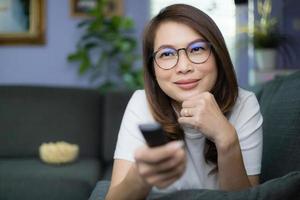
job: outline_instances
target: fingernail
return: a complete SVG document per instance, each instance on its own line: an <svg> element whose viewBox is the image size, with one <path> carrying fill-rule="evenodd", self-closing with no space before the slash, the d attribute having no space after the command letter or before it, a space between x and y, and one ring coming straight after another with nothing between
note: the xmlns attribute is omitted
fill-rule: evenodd
<svg viewBox="0 0 300 200"><path fill-rule="evenodd" d="M180 140L180 141L173 142L170 144L171 148L175 150L183 147L184 145L183 141Z"/></svg>

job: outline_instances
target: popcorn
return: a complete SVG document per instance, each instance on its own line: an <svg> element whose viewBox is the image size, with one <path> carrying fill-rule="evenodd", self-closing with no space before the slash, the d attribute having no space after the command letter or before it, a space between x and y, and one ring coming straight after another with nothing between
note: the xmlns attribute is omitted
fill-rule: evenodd
<svg viewBox="0 0 300 200"><path fill-rule="evenodd" d="M41 160L45 162L45 163L56 164L61 164L70 162L74 161L77 157L79 153L79 149L78 145L74 144L72 144L62 141L57 141L59 142L55 142L43 143L39 148L39 153Z"/></svg>

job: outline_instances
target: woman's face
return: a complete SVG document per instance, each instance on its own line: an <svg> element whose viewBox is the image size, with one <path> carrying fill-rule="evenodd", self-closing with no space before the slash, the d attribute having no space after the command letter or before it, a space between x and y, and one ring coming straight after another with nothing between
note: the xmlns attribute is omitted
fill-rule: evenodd
<svg viewBox="0 0 300 200"><path fill-rule="evenodd" d="M166 94L177 102L182 102L193 96L202 92L209 91L212 89L215 84L217 77L217 68L214 56L212 52L205 63L200 64L196 64L190 61L184 51L180 50L178 53L179 59L177 63L173 68L166 70L159 67L156 62L154 62L155 76L160 87ZM170 58L169 55L171 55L168 49L178 49L182 48L195 49L193 46L195 42L197 48L197 41L204 41L203 37L188 26L182 23L169 21L167 22L163 22L157 29L154 42L154 52L162 49L167 50L156 57L160 57L166 60ZM189 50L189 52L193 52L193 50Z"/></svg>

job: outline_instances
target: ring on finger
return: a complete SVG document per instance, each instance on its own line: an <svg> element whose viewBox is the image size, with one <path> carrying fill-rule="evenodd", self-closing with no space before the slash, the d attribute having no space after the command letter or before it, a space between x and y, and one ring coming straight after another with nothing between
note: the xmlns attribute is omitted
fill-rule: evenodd
<svg viewBox="0 0 300 200"><path fill-rule="evenodd" d="M189 111L190 110L186 108L185 110L184 108L184 116L187 117L191 116Z"/></svg>

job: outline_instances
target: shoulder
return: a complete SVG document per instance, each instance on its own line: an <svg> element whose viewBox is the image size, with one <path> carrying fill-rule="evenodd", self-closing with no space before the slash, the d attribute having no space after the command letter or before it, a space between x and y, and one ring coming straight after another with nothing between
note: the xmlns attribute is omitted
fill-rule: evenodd
<svg viewBox="0 0 300 200"><path fill-rule="evenodd" d="M150 110L148 108L147 98L146 97L145 90L136 90L131 97L127 106L127 108L137 110L143 109L140 111L146 111Z"/></svg>
<svg viewBox="0 0 300 200"><path fill-rule="evenodd" d="M244 108L245 109L250 110L256 107L260 107L259 106L256 96L253 92L246 90L242 88L239 88L238 92L238 96L233 109L233 112L240 109Z"/></svg>
<svg viewBox="0 0 300 200"><path fill-rule="evenodd" d="M246 90L242 88L239 88L238 93L239 91L238 99L237 97L237 102L236 102L237 104L242 103L250 99L251 100L256 100L256 97L254 93L250 91Z"/></svg>
<svg viewBox="0 0 300 200"><path fill-rule="evenodd" d="M244 118L248 116L255 115L256 113L260 113L260 109L259 104L255 95L253 92L245 90L246 89L239 88L239 93L234 106L233 106L232 110L229 115L229 120L234 124Z"/></svg>
<svg viewBox="0 0 300 200"><path fill-rule="evenodd" d="M126 111L131 113L133 115L138 118L142 121L148 122L149 121L153 121L153 118L151 113L150 110L146 96L145 90L136 90L131 97L127 106Z"/></svg>
<svg viewBox="0 0 300 200"><path fill-rule="evenodd" d="M147 101L146 97L145 90L136 90L133 94L130 100L131 103L133 101L135 103L146 103Z"/></svg>

